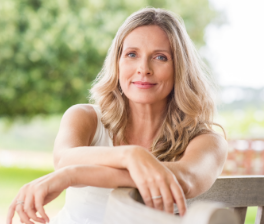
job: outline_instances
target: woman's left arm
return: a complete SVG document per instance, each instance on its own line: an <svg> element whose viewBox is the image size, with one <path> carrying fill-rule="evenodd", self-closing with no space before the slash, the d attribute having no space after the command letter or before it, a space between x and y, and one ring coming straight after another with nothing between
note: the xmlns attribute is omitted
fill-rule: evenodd
<svg viewBox="0 0 264 224"><path fill-rule="evenodd" d="M70 186L83 185L87 186L107 187L111 188L123 186L132 187L138 187L135 181L140 181L143 171L147 174L152 174L152 178L148 178L152 187L155 178L161 183L160 171L163 171L162 178L166 176L169 182L174 183L174 191L178 190L180 192L173 194L181 196L181 188L186 198L191 198L200 194L209 189L221 172L224 164L227 153L227 143L222 137L212 134L208 134L195 137L188 146L183 157L178 162L163 162L159 164L154 157L144 150L138 150L133 153L140 153L142 156L136 156L139 170L134 168L132 174L135 178L132 178L128 170L124 169L119 169L102 166L71 166L60 169L52 173L38 179L24 186L13 201L9 209L9 213L7 219L7 223L12 223L12 218L16 210L24 223L33 224L30 220L30 218L38 222L50 221L44 210L43 206L55 198L65 189ZM21 205L17 205L17 199L25 202L23 210ZM176 178L172 182L170 179L170 171ZM168 168L169 173L161 169L163 165ZM36 215L37 210L40 214L41 218ZM179 198L182 202L184 205L184 198ZM180 187L176 187L175 183L179 183ZM147 172L151 169L151 173ZM146 163L143 165L143 160Z"/></svg>
<svg viewBox="0 0 264 224"><path fill-rule="evenodd" d="M71 186L75 187L92 186L109 188L126 187L136 187L134 181L132 180L128 171L123 169L118 169L102 166L92 166L72 165L55 171L37 179L23 186L9 207L6 224L12 224L12 219L16 210L17 214L18 213L21 223L32 224L34 223L30 219L34 221L44 223L50 221L45 211L44 206L45 205L58 197L63 190ZM37 211L42 217L37 217Z"/></svg>
<svg viewBox="0 0 264 224"><path fill-rule="evenodd" d="M183 157L179 161L175 162L163 162L161 163L171 170L177 178L178 181L184 190L186 198L192 198L197 196L208 190L212 185L221 173L228 153L228 145L225 139L221 136L217 134L204 134L193 138L187 147Z"/></svg>

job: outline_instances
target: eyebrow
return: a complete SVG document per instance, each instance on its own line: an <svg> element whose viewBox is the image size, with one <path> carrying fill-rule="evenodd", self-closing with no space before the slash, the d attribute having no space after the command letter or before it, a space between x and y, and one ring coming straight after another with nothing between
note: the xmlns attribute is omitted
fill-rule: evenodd
<svg viewBox="0 0 264 224"><path fill-rule="evenodd" d="M153 51L156 52L168 52L166 53L171 54L171 52L165 49L157 49ZM140 49L136 47L135 47L127 47L127 48L123 50L125 51L130 49L133 50L131 49L138 50Z"/></svg>

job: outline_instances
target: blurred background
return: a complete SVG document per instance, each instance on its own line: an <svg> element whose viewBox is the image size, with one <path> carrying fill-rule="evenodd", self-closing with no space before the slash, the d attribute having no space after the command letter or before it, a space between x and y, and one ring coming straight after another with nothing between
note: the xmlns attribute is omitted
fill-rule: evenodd
<svg viewBox="0 0 264 224"><path fill-rule="evenodd" d="M264 174L264 71L263 60L264 44L263 15L264 4L263 0L162 0L136 0L132 1L122 0L23 0L19 1L11 0L0 0L0 7L0 223L4 223L8 207L22 185L38 177L53 171L52 150L54 141L62 115L66 109L75 104L88 102L89 90L93 81L101 68L108 49L118 28L131 13L144 7L150 6L168 9L180 15L184 20L188 33L211 70L211 75L218 86L217 95L218 112L214 120L221 124L226 130L229 143L229 155L222 175L245 175ZM54 216L64 204L64 193L57 199L45 207L50 217ZM250 208L247 215L247 223L254 223L255 208ZM17 215L14 223L20 223Z"/></svg>

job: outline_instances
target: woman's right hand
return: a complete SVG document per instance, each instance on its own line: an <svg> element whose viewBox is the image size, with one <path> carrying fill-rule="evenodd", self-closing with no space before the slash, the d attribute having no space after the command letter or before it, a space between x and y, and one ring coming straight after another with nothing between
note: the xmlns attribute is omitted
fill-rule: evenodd
<svg viewBox="0 0 264 224"><path fill-rule="evenodd" d="M169 213L173 213L174 209L173 203L176 202L181 216L185 213L186 209L186 205L185 196L181 187L175 176L168 168L163 165L149 152L145 149L139 146L135 146L131 151L128 161L127 168L141 195L146 205L160 210L164 210Z"/></svg>
<svg viewBox="0 0 264 224"><path fill-rule="evenodd" d="M33 221L44 223L49 222L49 219L44 209L44 205L50 202L60 195L63 190L70 186L70 179L67 173L67 168L63 168L44 176L37 179L23 186L20 190L18 194L12 202L9 208L7 219L7 224L12 224L12 221L15 211L17 212L20 218L21 223L34 224L30 219L35 220ZM37 211L41 216L41 217L36 216Z"/></svg>

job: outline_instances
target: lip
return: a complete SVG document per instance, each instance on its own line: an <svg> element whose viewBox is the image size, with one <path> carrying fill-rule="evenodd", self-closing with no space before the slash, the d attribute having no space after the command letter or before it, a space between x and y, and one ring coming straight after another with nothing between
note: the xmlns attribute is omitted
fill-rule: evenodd
<svg viewBox="0 0 264 224"><path fill-rule="evenodd" d="M144 89L148 89L153 87L157 84L156 83L144 82L140 81L136 81L131 83L137 87L137 88Z"/></svg>

